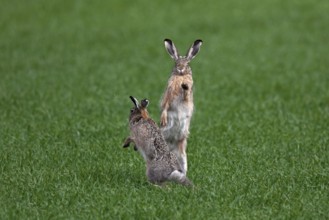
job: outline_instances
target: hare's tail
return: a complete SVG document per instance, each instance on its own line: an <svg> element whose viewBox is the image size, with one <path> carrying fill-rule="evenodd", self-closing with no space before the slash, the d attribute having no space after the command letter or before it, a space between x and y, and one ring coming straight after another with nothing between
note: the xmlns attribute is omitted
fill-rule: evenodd
<svg viewBox="0 0 329 220"><path fill-rule="evenodd" d="M169 180L173 181L177 183L179 183L185 186L193 186L193 183L187 178L185 174L177 170L175 170L170 174L169 179Z"/></svg>

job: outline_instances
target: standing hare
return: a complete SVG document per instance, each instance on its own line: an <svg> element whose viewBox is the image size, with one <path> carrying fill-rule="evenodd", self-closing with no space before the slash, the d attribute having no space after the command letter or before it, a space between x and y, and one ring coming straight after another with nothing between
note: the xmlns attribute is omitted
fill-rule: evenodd
<svg viewBox="0 0 329 220"><path fill-rule="evenodd" d="M131 142L133 142L138 150L142 155L146 162L146 168L147 166L146 174L150 182L154 184L160 185L166 181L173 181L188 186L193 185L190 181L182 171L182 170L176 156L170 151L158 126L149 116L147 108L149 102L146 99L142 100L140 105L136 98L130 96L130 97L134 104L134 108L131 109L129 120L129 125L131 134L125 141L123 147L128 147Z"/></svg>
<svg viewBox="0 0 329 220"><path fill-rule="evenodd" d="M163 95L161 103L161 129L165 139L171 151L175 153L183 170L183 174L187 172L187 157L186 153L187 143L187 139L189 132L190 121L193 113L194 104L193 103L193 86L192 71L189 65L189 63L198 53L202 44L202 40L196 40L192 45L185 56L180 56L173 42L168 39L164 39L165 47L172 58L175 62L175 65L172 71L171 77L169 78L167 88Z"/></svg>

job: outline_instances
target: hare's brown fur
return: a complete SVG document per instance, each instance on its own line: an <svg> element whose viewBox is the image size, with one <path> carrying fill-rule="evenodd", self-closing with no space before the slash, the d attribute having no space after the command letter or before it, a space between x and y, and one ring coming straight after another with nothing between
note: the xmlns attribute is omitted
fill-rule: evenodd
<svg viewBox="0 0 329 220"><path fill-rule="evenodd" d="M177 49L171 40L167 39L165 41L165 46L170 56L174 59L175 63L171 77L169 78L166 90L163 95L162 100L160 105L161 109L161 129L165 139L171 151L175 153L185 173L187 172L187 154L186 156L187 139L189 132L190 121L192 117L194 107L193 100L193 84L192 71L188 63L195 57L199 50L202 43L202 40L196 40L192 45L185 56L179 56Z"/></svg>
<svg viewBox="0 0 329 220"><path fill-rule="evenodd" d="M135 104L135 107L131 111L129 122L130 131L131 135L126 139L124 143L124 147L128 147L131 142L135 143L137 150L141 153L144 158L146 162L146 174L150 182L156 184L160 185L166 181L174 181L180 183L184 185L191 185L191 183L186 176L182 171L182 170L176 156L170 152L168 147L160 130L156 123L150 118L146 108L148 101L146 105L143 105L143 101L146 102L145 100L142 100L142 105L139 105L137 100L135 98L131 97Z"/></svg>
<svg viewBox="0 0 329 220"><path fill-rule="evenodd" d="M165 92L161 103L161 107L162 109L167 108L169 108L170 103L172 103L173 99L179 96L182 92L183 96L183 101L186 102L193 101L193 90L193 82L192 75L173 75L169 78L167 88Z"/></svg>

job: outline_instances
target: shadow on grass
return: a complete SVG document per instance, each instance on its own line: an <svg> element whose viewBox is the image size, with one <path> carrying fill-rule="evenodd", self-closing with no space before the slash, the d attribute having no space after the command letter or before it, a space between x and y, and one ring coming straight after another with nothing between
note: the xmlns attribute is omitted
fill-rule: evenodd
<svg viewBox="0 0 329 220"><path fill-rule="evenodd" d="M141 187L139 186L145 187L150 186L145 175L145 171L144 171L139 168L134 169L133 167L128 167L124 169L119 167L108 167L110 168L102 167L94 167L94 168L81 171L81 176L82 181L87 182L94 184L101 185L106 185L122 187L122 186L133 187Z"/></svg>

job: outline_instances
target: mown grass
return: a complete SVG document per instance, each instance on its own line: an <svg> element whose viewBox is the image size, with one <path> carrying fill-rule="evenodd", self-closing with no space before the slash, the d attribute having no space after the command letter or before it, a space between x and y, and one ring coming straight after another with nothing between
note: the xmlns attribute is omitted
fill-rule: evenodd
<svg viewBox="0 0 329 220"><path fill-rule="evenodd" d="M160 2L132 1L31 1L27 2L2 0L0 12L0 167L0 219L7 219L86 219L91 218L140 219L266 219L270 218L293 219L328 219L329 150L329 99L328 48L329 4L324 1L315 3L307 0L281 1L166 1ZM172 38L182 54L197 37L203 39L204 43L199 54L192 63L195 83L195 111L188 144L189 166L188 175L197 187L189 189L173 184L161 189L148 183L145 176L145 166L140 155L130 149L121 149L122 142L128 134L129 95L150 99L150 114L159 122L159 101L173 64L163 46L163 38Z"/></svg>

